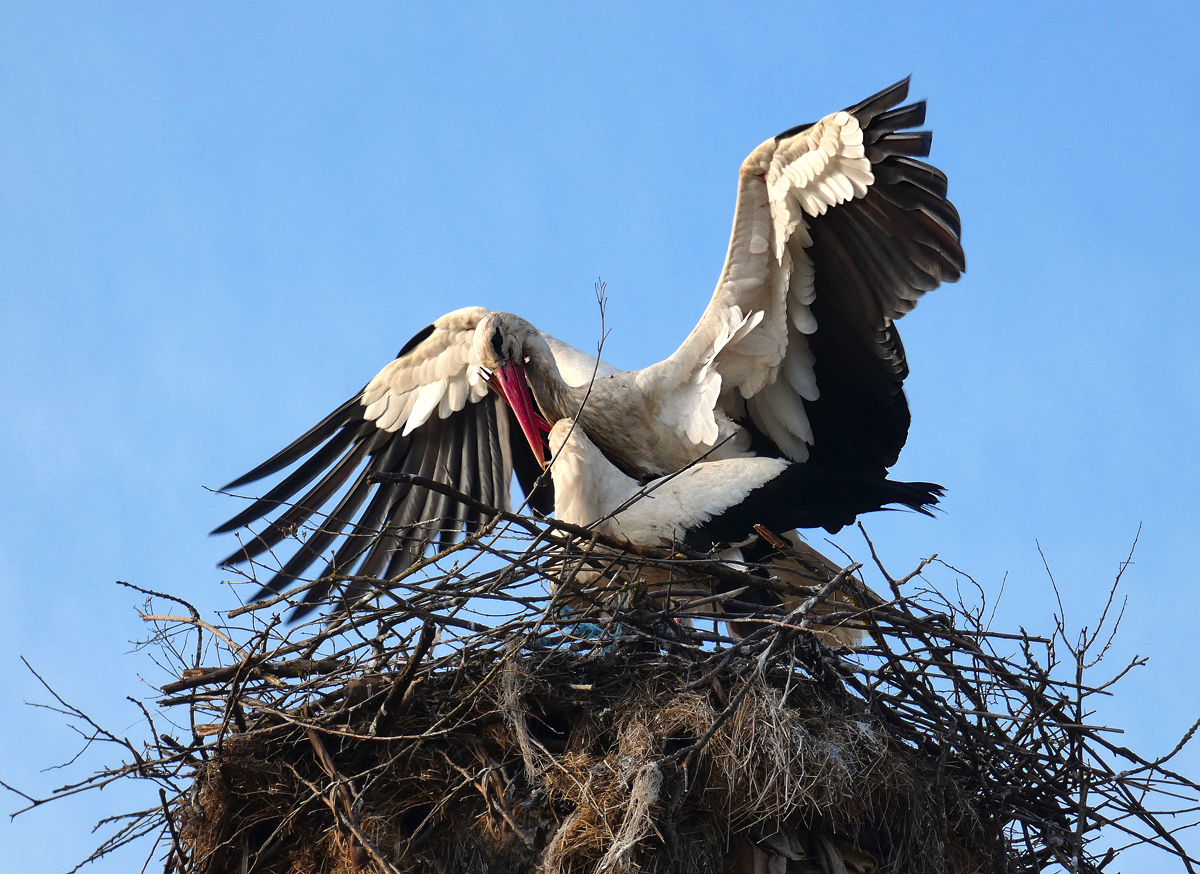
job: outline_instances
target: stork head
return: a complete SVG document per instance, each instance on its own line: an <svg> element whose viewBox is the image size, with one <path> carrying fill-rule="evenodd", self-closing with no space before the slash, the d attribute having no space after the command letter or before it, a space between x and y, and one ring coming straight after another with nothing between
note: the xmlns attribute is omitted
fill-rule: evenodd
<svg viewBox="0 0 1200 874"><path fill-rule="evenodd" d="M473 339L473 350L481 365L490 372L489 384L509 405L540 464L545 467L545 433L551 429L538 409L529 386L526 374L526 365L530 364L539 344L545 346L540 334L531 323L513 314L493 312L486 315L478 324Z"/></svg>

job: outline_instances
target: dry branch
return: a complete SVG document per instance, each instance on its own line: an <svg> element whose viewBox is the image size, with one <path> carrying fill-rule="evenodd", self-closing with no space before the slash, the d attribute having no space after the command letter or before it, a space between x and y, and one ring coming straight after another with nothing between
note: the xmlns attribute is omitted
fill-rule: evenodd
<svg viewBox="0 0 1200 874"><path fill-rule="evenodd" d="M893 595L886 601L864 585L854 564L800 587L774 576L772 565L735 567L693 554L625 550L585 529L496 511L492 526L393 580L345 580L372 591L348 614L289 628L275 612L288 598L238 608L223 622L146 610L152 638L176 676L144 712L149 740L137 745L105 730L59 699L57 709L82 724L89 741L120 747L126 761L40 798L24 794L28 807L121 780L150 780L155 794L146 810L120 817L97 855L156 834L165 872L528 871L861 871L946 872L1099 871L1113 858L1107 841L1151 844L1193 872L1195 852L1184 847L1188 816L1200 809L1200 786L1167 767L1197 727L1166 755L1148 759L1111 740L1114 728L1094 723L1092 701L1133 665L1091 681L1114 631L1108 608L1097 628L1072 638L1060 620L1051 638L990 630L982 610L915 586L936 561L894 580L869 548ZM838 624L869 634L858 649L830 648L810 631ZM794 608L762 606L762 590L789 597ZM743 636L732 636L724 619L735 619Z"/></svg>

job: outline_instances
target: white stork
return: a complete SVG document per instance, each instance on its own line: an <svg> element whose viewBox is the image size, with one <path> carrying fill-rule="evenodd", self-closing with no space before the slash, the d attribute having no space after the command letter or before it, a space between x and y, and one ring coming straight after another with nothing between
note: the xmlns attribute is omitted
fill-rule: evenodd
<svg viewBox="0 0 1200 874"><path fill-rule="evenodd" d="M902 388L908 367L894 321L913 308L921 295L965 270L957 211L946 198L946 176L914 157L929 154L930 133L906 130L924 123L924 102L894 108L907 97L907 79L854 106L774 137L753 150L741 167L730 245L717 288L697 325L671 357L639 371L620 372L545 334L521 318L476 307L450 312L416 335L366 387L288 447L225 488L236 488L306 459L267 494L213 533L244 528L282 505L286 510L227 559L229 565L252 560L322 513L325 519L259 593L282 590L334 547L324 572L392 575L410 564L435 540L442 544L480 523L479 515L445 496L402 484L373 482L373 473L406 472L440 480L484 502L506 507L513 469L528 495L544 450L535 412L551 420L572 417L617 467L640 481L677 471L697 458L780 457L882 481L906 440L910 416ZM548 513L553 498L542 490L530 496L533 508ZM508 400L526 440L517 435L506 408L489 386ZM308 605L322 598L328 589L314 586L305 597Z"/></svg>

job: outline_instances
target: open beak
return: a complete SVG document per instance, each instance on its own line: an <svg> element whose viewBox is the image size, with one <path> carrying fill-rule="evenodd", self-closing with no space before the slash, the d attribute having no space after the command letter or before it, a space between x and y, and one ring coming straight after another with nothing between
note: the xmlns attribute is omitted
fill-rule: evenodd
<svg viewBox="0 0 1200 874"><path fill-rule="evenodd" d="M523 365L514 361L507 361L493 372L488 382L505 400L513 411L539 465L544 469L546 465L545 456L546 443L544 435L550 431L550 427L538 410L529 388Z"/></svg>

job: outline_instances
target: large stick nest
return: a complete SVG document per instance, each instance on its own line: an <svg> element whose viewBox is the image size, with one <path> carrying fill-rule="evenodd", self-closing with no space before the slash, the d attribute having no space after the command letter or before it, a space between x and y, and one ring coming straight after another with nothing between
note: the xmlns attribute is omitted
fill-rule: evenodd
<svg viewBox="0 0 1200 874"><path fill-rule="evenodd" d="M580 871L603 870L719 871L747 848L736 838L750 836L768 848L780 843L817 872L823 854L838 854L865 872L881 857L904 871L997 871L1004 841L980 822L969 791L956 776L894 739L857 701L827 684L787 677L785 670L747 681L734 666L721 669L689 690L687 667L660 653L599 654L590 659L561 653L475 664L430 679L387 724L387 739L366 739L378 700L367 699L340 712L335 732L289 726L238 736L197 776L201 789L182 826L183 841L215 871L236 871L244 853L276 856L257 871L352 871L376 853L402 871ZM343 828L331 828L331 782Z"/></svg>
<svg viewBox="0 0 1200 874"><path fill-rule="evenodd" d="M837 571L811 554L792 554L788 564L736 568L695 555L630 553L572 526L500 513L490 529L388 581L369 581L376 589L336 620L289 626L279 617L285 598L236 610L219 626L190 615L145 614L175 679L147 715L151 740L139 746L95 726L96 737L126 747L130 760L69 788L71 792L125 778L150 779L159 786L160 804L124 818L98 855L147 833L157 834L168 872L495 872L939 872L1099 871L1123 845L1150 843L1194 868L1174 814L1196 804L1200 786L1167 768L1171 755L1150 761L1113 742L1110 728L1089 724L1089 700L1109 685L1084 682L1108 643L1111 626L1069 638L1061 622L1049 638L987 630L982 600L970 607L920 586L928 562L900 581L882 573L891 593L883 599L862 584L856 563ZM855 649L836 645L863 636Z"/></svg>

